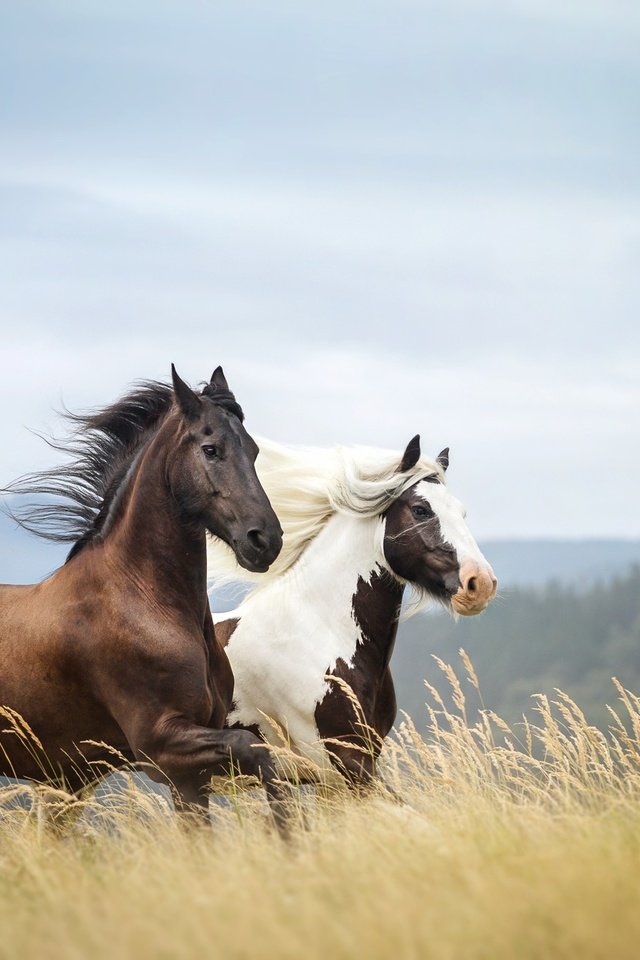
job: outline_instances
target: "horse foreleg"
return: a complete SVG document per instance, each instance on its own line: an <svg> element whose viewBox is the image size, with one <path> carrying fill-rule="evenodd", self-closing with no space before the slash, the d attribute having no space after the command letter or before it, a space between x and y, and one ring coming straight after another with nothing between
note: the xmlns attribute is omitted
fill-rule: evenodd
<svg viewBox="0 0 640 960"><path fill-rule="evenodd" d="M380 785L382 789L391 801L404 806L406 802L402 796L384 780L377 770L376 759L372 752L368 751L365 745L360 745L347 741L340 743L333 740L326 747L332 763L342 775L353 792L360 797L366 796L376 785Z"/></svg>
<svg viewBox="0 0 640 960"><path fill-rule="evenodd" d="M334 767L338 770L355 793L362 794L368 792L374 784L376 775L376 765L374 756L367 746L352 740L333 738L325 746Z"/></svg>
<svg viewBox="0 0 640 960"><path fill-rule="evenodd" d="M234 770L259 779L265 788L272 816L279 830L284 833L287 825L287 800L290 796L289 788L279 780L270 751L261 739L246 730L217 730L174 719L156 725L155 734L135 749L138 759L151 761L171 784L180 812L190 811L207 818L209 785L213 775L231 775Z"/></svg>

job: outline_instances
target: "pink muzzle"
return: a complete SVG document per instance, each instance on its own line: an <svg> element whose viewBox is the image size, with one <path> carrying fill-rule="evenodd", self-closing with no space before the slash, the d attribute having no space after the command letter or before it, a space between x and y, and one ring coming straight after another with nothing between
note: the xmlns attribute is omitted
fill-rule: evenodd
<svg viewBox="0 0 640 960"><path fill-rule="evenodd" d="M497 589L497 580L490 565L476 560L464 560L460 568L459 577L461 585L451 600L454 611L462 616L469 616L481 613L495 596Z"/></svg>

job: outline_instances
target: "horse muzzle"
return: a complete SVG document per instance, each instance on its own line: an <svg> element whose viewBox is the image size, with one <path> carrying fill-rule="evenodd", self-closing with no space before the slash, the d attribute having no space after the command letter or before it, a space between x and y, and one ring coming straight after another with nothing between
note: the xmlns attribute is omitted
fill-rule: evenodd
<svg viewBox="0 0 640 960"><path fill-rule="evenodd" d="M279 530L271 531L255 527L248 530L244 536L234 541L233 548L240 565L252 572L266 572L279 554L282 546L282 535Z"/></svg>
<svg viewBox="0 0 640 960"><path fill-rule="evenodd" d="M497 587L497 580L490 565L473 560L464 560L459 571L460 586L451 599L452 607L455 613L464 616L471 616L483 612L496 595Z"/></svg>

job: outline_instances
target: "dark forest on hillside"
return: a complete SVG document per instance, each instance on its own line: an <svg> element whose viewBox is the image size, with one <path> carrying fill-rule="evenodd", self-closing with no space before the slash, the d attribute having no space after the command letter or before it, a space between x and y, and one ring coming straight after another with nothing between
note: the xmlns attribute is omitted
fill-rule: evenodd
<svg viewBox="0 0 640 960"><path fill-rule="evenodd" d="M556 687L570 695L584 711L588 720L605 729L610 721L605 704L616 706L617 694L611 680L614 675L626 688L640 694L640 564L626 575L584 591L552 583L541 589L512 588L504 592L481 617L455 620L440 612L415 617L401 625L391 666L400 708L408 711L421 729L427 719L424 706L428 694L421 679L425 677L443 694L448 688L431 653L452 664L461 679L465 673L458 652L461 646L470 657L479 679L484 703L511 724L520 720L523 712L535 720L533 694L542 693L552 696ZM466 680L463 686L471 704L478 704L474 689Z"/></svg>

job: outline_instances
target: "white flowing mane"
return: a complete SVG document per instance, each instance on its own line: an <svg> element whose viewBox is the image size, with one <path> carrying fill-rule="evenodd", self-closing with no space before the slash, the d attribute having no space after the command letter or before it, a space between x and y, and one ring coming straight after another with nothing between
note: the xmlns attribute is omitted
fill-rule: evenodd
<svg viewBox="0 0 640 960"><path fill-rule="evenodd" d="M322 448L285 446L263 438L255 437L260 449L256 464L257 473L284 531L283 546L280 554L267 573L253 574L238 565L232 550L219 539L208 538L208 573L211 580L257 582L264 586L280 576L294 564L311 541L316 538L332 515L338 512L365 517L377 517L409 487L426 476L437 475L441 482L445 482L444 471L435 461L421 457L411 470L398 473L402 452L363 447L344 447Z"/></svg>

